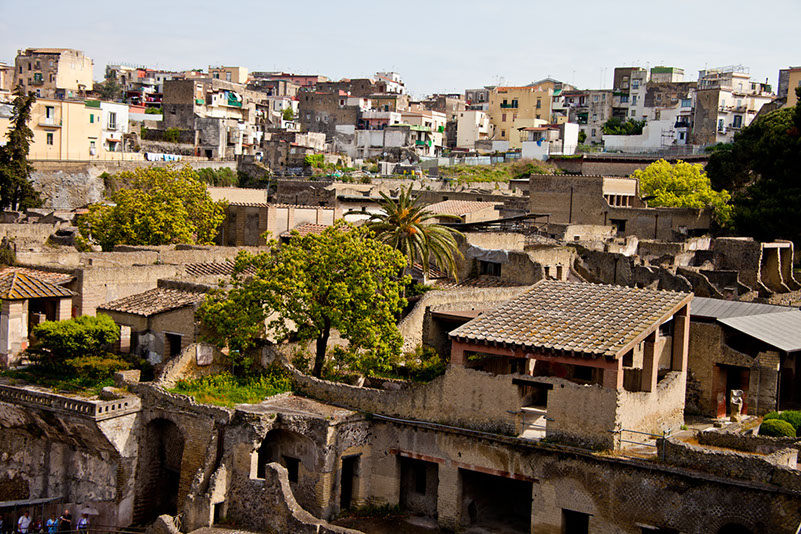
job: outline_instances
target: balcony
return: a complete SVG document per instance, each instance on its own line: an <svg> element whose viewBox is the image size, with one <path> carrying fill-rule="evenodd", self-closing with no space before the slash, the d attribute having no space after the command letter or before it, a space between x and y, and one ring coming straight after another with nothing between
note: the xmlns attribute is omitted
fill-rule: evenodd
<svg viewBox="0 0 801 534"><path fill-rule="evenodd" d="M518 109L518 104L516 103L507 104L501 103L500 106L501 109Z"/></svg>
<svg viewBox="0 0 801 534"><path fill-rule="evenodd" d="M43 118L39 120L38 125L41 127L62 127L62 121L54 119L47 118Z"/></svg>

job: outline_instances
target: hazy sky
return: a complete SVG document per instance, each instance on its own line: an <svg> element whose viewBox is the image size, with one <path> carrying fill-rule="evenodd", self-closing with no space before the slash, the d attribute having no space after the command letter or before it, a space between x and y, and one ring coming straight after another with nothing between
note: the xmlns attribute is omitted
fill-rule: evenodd
<svg viewBox="0 0 801 534"><path fill-rule="evenodd" d="M135 2L23 0L0 0L0 61L13 62L17 49L32 47L64 47L81 49L95 61L94 79L102 79L105 64L121 62L166 69L205 68L209 65L244 65L252 71L269 70L324 74L334 79L369 76L380 70L400 71L410 91L417 96L435 92L462 92L467 88L498 84L521 85L549 76L586 88L611 87L613 67L626 65L683 67L688 81L696 79L699 68L738 64L750 67L753 78L776 83L779 68L801 64L801 0L754 1L750 0L680 0L657 2L649 0L546 2L534 0L431 0L424 2L373 0L310 0L294 2L265 0L212 1L202 0L139 0Z"/></svg>

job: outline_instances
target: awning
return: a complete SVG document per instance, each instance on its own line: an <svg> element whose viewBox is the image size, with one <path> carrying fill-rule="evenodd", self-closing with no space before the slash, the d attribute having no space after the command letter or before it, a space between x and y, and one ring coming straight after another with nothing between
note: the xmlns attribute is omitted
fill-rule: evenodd
<svg viewBox="0 0 801 534"><path fill-rule="evenodd" d="M792 352L801 351L801 311L793 311L717 319L720 323L761 341L784 352Z"/></svg>
<svg viewBox="0 0 801 534"><path fill-rule="evenodd" d="M29 499L25 500L7 501L0 501L0 508L5 508L27 506L31 506L50 503L61 500L63 497L47 497L49 498Z"/></svg>

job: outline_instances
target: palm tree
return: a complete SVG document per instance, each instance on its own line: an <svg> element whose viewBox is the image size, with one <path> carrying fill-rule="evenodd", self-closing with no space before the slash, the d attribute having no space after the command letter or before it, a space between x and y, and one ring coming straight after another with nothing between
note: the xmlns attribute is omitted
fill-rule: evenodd
<svg viewBox="0 0 801 534"><path fill-rule="evenodd" d="M427 282L429 266L432 262L439 269L447 272L456 278L455 258L461 257L456 239L457 236L462 236L461 232L449 227L441 225L437 221L445 218L459 220L458 216L432 213L419 203L419 198L413 199L411 193L412 185L401 189L398 199L394 200L384 193L380 193L383 199L381 204L382 212L371 215L368 224L378 240L391 246L402 252L407 258L408 266L412 267L417 260L421 263L424 283Z"/></svg>

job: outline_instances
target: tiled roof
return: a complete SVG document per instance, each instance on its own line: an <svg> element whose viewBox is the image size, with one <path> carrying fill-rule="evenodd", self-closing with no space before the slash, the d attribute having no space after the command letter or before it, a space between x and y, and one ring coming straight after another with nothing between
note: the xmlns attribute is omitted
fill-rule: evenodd
<svg viewBox="0 0 801 534"><path fill-rule="evenodd" d="M577 283L548 280L537 283L532 289L452 331L450 335L462 341L511 345L519 348L576 352L594 356L619 357L624 349L661 320L691 300L693 294L584 283Z"/></svg>
<svg viewBox="0 0 801 534"><path fill-rule="evenodd" d="M206 297L205 293L168 288L157 288L116 300L99 306L98 310L119 312L148 317L161 313L191 305L199 304Z"/></svg>
<svg viewBox="0 0 801 534"><path fill-rule="evenodd" d="M16 272L8 272L0 277L0 298L7 300L21 300L35 298L60 298L71 297L75 294L68 289L58 285L37 278L24 273Z"/></svg>
<svg viewBox="0 0 801 534"><path fill-rule="evenodd" d="M286 231L280 234L281 237L290 237L292 234L292 232L298 232L301 237L311 234L321 234L325 229L329 227L328 225L324 225L311 223L305 223L298 226L290 231Z"/></svg>
<svg viewBox="0 0 801 534"><path fill-rule="evenodd" d="M9 266L0 269L0 277L10 273L19 273L31 276L42 281L49 282L55 284L63 284L73 280L74 276L72 274L35 269L31 268L13 266Z"/></svg>
<svg viewBox="0 0 801 534"><path fill-rule="evenodd" d="M490 202L471 201L451 200L441 202L429 205L426 209L435 214L448 214L460 216L480 210L497 206L500 203Z"/></svg>
<svg viewBox="0 0 801 534"><path fill-rule="evenodd" d="M507 280L497 276L487 275L480 275L474 277L468 278L457 283L451 280L438 282L437 287L444 289L477 288L492 288L513 287L517 287L521 285Z"/></svg>
<svg viewBox="0 0 801 534"><path fill-rule="evenodd" d="M428 278L432 280L437 279L448 279L448 274L432 265L429 265ZM414 263L412 267L412 277L422 278L423 274L423 268L421 263Z"/></svg>
<svg viewBox="0 0 801 534"><path fill-rule="evenodd" d="M199 263L185 264L185 272L187 276L230 276L234 270L234 261L228 261L224 262L215 262Z"/></svg>

